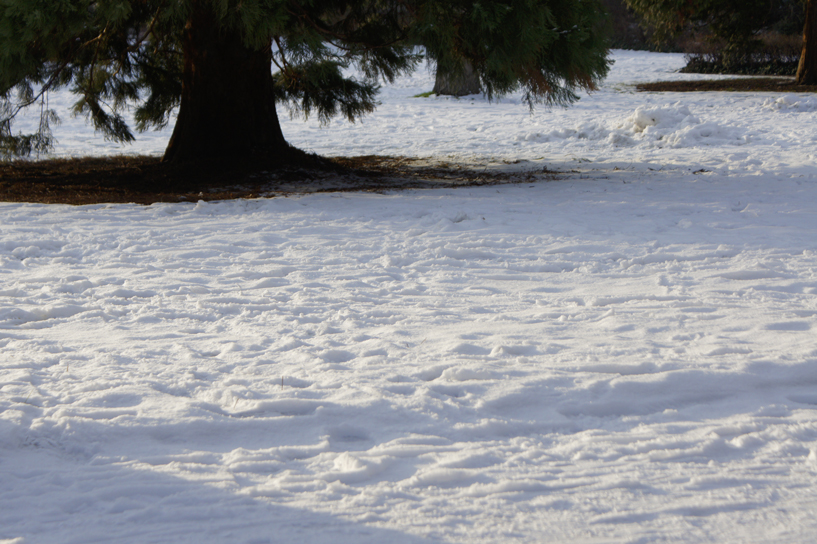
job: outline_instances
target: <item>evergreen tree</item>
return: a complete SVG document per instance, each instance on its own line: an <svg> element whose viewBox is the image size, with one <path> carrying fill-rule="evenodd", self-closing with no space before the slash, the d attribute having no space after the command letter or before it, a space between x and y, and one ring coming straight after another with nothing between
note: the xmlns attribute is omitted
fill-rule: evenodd
<svg viewBox="0 0 817 544"><path fill-rule="evenodd" d="M283 138L275 105L281 103L305 117L316 114L323 123L339 113L352 121L375 108L378 84L414 70L421 58L413 44L423 44L425 53L442 69L454 73L465 58L475 68L489 97L499 96L521 87L528 104L567 104L575 100L577 89L592 89L608 73L607 42L603 30L604 13L598 0L0 0L0 150L9 157L47 149L53 144L50 128L58 118L47 108L47 93L66 87L78 97L73 112L87 116L103 137L123 143L135 138L122 114L126 105L135 105L136 130L167 126L176 107L179 114L164 159L175 164L204 160L259 161L268 165L283 164L299 154ZM14 134L12 123L17 113L28 106L41 108L41 124L35 134ZM343 74L347 67L355 66L363 76L360 80Z"/></svg>
<svg viewBox="0 0 817 544"><path fill-rule="evenodd" d="M802 6L807 4L804 33L804 42L797 82L809 80L807 74L817 72L817 29L815 0L624 0L654 32L655 39L660 41L678 33L690 25L707 28L713 36L726 44L723 54L723 64L727 67L751 56L760 43L756 35L762 30L790 31L796 20L802 25Z"/></svg>
<svg viewBox="0 0 817 544"><path fill-rule="evenodd" d="M661 41L680 32L689 25L707 27L715 37L726 43L724 54L725 63L751 52L757 45L756 33L768 23L779 2L775 0L626 0L627 4L650 26L657 41Z"/></svg>

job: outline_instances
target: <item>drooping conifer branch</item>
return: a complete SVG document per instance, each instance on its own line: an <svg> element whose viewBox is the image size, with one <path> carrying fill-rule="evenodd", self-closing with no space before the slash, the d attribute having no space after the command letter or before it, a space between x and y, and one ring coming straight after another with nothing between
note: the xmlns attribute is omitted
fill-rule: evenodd
<svg viewBox="0 0 817 544"><path fill-rule="evenodd" d="M85 114L106 138L125 143L135 137L121 113L125 105L135 105L136 130L166 126L178 112L175 129L165 156L168 161L235 160L287 161L291 154L278 122L275 104L287 104L292 112L307 117L316 114L323 124L338 114L353 120L374 110L379 83L414 70L422 57L416 47L440 66L455 66L465 60L470 62L491 98L522 88L528 103L567 104L576 99L575 89L592 89L608 70L604 12L598 0L235 0L82 0L55 3L51 0L6 0L7 7L0 15L0 134L9 153L26 153L23 136L12 136L13 117L36 102L33 91L22 100L13 99L14 88L36 88L40 93L67 87L80 96L74 111ZM345 70L357 66L360 76L350 76Z"/></svg>

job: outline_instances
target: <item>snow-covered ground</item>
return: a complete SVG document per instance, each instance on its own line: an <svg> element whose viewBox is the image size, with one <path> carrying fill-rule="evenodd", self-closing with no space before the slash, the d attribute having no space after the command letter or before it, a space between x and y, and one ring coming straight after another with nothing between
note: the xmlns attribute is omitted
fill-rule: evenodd
<svg viewBox="0 0 817 544"><path fill-rule="evenodd" d="M285 121L285 135L299 147L327 155L382 154L452 158L486 165L522 159L521 166L564 171L557 180L518 185L377 194L340 193L245 201L75 207L0 203L0 543L401 543L814 542L817 531L817 103L815 95L633 93L635 81L697 77L673 73L684 61L680 55L619 52L605 88L567 109L527 111L516 96L502 100L411 98L432 87L426 70L383 89L379 111L357 124ZM58 136L61 154L160 153L169 134L152 132L125 150L95 140L92 131L68 117Z"/></svg>

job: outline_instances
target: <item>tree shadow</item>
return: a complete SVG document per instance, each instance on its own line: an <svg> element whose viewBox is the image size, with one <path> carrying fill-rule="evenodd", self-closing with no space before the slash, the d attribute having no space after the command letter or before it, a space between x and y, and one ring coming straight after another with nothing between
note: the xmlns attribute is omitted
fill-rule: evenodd
<svg viewBox="0 0 817 544"><path fill-rule="evenodd" d="M356 520L297 507L270 503L241 491L240 485L229 485L229 479L208 477L204 473L200 479L188 479L162 472L147 464L123 459L89 457L56 439L0 418L0 542L19 544L87 544L97 542L136 543L227 543L234 544L301 543L363 544L368 543L430 544L444 542L434 537L422 537L371 525L379 519L373 513L364 520ZM93 422L96 431L105 432L102 425Z"/></svg>

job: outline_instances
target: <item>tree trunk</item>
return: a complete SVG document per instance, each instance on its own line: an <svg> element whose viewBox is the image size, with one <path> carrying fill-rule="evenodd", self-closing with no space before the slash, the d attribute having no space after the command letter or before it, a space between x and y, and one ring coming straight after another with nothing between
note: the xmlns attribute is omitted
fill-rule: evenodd
<svg viewBox="0 0 817 544"><path fill-rule="evenodd" d="M240 164L248 160L278 163L286 160L291 150L282 133L275 105L269 50L254 50L244 46L240 33L221 27L205 1L193 0L192 13L186 25L183 38L184 62L182 97L176 124L163 159L171 163L222 162L229 165Z"/></svg>
<svg viewBox="0 0 817 544"><path fill-rule="evenodd" d="M796 83L800 85L817 85L817 0L808 0L806 11L806 20L804 28L803 47L798 67L796 78Z"/></svg>
<svg viewBox="0 0 817 544"><path fill-rule="evenodd" d="M478 76L469 62L464 61L462 74L449 74L443 73L438 69L436 73L435 84L432 93L439 95L462 96L472 94L479 94L481 91L480 81Z"/></svg>

